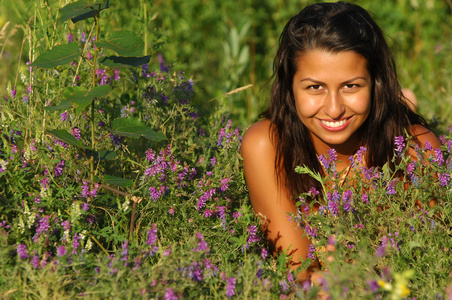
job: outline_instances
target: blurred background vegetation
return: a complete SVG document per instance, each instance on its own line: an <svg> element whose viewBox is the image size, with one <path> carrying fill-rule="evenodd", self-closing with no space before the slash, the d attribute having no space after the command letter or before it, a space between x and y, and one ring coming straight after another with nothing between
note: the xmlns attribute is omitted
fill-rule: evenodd
<svg viewBox="0 0 452 300"><path fill-rule="evenodd" d="M110 9L105 11L108 21L100 25L107 31L121 28L131 30L140 34L146 42L148 54L159 55L176 70L183 70L188 77L193 77L196 84L196 102L205 108L211 108L223 101L238 125L247 126L256 120L257 116L266 106L269 94L268 80L272 71L272 63L279 35L288 20L308 4L322 1L290 0L249 0L235 1L213 0L121 0L112 0ZM395 55L402 86L413 89L419 100L419 111L429 120L435 119L445 125L451 125L452 101L452 0L387 0L381 1L361 0L352 2L358 4L370 11L388 36L388 41ZM33 24L33 14L37 6L44 13L47 6L54 6L60 1L28 0L0 0L0 95L6 95L8 86L19 86L20 77L26 70L26 63L32 55L28 41L33 29L40 28L50 37L55 29L56 23L42 24ZM65 23L63 28L67 33L79 30L78 23L69 25ZM228 92L251 84L250 88L225 96ZM52 48L43 41L41 45L33 45L33 47Z"/></svg>

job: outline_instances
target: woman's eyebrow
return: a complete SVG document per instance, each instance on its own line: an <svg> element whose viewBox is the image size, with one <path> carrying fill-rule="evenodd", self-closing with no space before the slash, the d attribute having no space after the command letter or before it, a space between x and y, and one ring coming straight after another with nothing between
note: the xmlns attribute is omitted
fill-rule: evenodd
<svg viewBox="0 0 452 300"><path fill-rule="evenodd" d="M324 84L324 82L310 78L303 78L305 79L301 79L300 82L307 81L309 81L320 84Z"/></svg>
<svg viewBox="0 0 452 300"><path fill-rule="evenodd" d="M359 77L355 77L344 82L342 83L349 83L359 79L365 80L367 83L367 79L366 77L358 76Z"/></svg>
<svg viewBox="0 0 452 300"><path fill-rule="evenodd" d="M363 79L363 80L367 81L367 78L362 76L358 76L353 78L352 78L343 82L344 83L349 83L359 79ZM310 81L319 84L324 84L324 82L311 78L308 77L308 78L301 79L300 82L306 81Z"/></svg>

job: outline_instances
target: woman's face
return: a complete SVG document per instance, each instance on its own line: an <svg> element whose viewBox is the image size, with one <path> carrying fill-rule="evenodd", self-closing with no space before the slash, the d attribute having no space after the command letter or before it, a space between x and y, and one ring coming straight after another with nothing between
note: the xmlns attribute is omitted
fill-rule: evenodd
<svg viewBox="0 0 452 300"><path fill-rule="evenodd" d="M324 153L329 148L338 148L354 150L359 146L360 138L358 134L358 130L368 117L371 107L371 94L372 84L371 77L367 68L367 60L359 54L353 51L345 51L336 53L320 50L313 50L300 55L296 63L297 70L293 79L293 90L297 112L301 121L309 130L318 154Z"/></svg>

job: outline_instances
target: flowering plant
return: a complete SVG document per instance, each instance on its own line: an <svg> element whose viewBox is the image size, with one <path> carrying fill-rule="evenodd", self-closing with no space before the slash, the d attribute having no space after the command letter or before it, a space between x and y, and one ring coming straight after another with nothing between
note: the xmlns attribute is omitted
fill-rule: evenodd
<svg viewBox="0 0 452 300"><path fill-rule="evenodd" d="M77 55L48 71L39 66L42 61L28 67L26 76L21 76L23 86L11 89L0 104L0 264L0 298L128 298L137 297L165 299L200 298L280 298L295 297L315 299L321 289L333 297L407 297L437 294L441 297L450 295L450 231L451 137L442 137L442 149L416 149L423 158L414 163L403 156L409 141L398 139L396 153L403 157L395 169L397 176L387 168L380 170L361 168L358 155L354 157L355 177L350 185L340 185L340 174L336 174L334 152L320 158L333 181L330 189L319 174L310 173L323 182L325 187L322 191L311 190L308 196L318 199L310 203L299 201L301 212L317 202L322 209L300 221L313 241L309 259L321 258L328 272L321 287L296 284L294 274L288 271L288 254L269 255L250 203L241 167L240 146L243 130L235 126L223 104L212 111L196 103L196 82L164 61L158 54L133 67L120 67L110 63L115 59L99 35L87 29L97 27L101 14L108 14L110 1L76 1L63 12L67 18L91 16L81 22L74 22L67 26L54 26L54 36L48 37L47 25L30 32L32 51L37 59L38 46L77 44ZM41 24L56 24L56 6L62 2L36 8ZM166 139L148 138L149 131L143 127L164 135ZM118 54L120 61L132 62L126 55ZM107 57L109 66L95 63ZM144 45L144 49L158 51L158 47ZM120 33L112 34L108 38L121 39ZM437 206L427 205L434 198ZM323 195L323 202L315 195Z"/></svg>

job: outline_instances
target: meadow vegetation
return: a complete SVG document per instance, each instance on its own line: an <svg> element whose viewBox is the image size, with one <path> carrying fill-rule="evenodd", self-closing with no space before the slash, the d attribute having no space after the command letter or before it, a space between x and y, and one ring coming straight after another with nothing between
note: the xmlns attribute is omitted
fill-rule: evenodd
<svg viewBox="0 0 452 300"><path fill-rule="evenodd" d="M302 226L316 245L301 268L306 268L317 255L327 271L320 286L298 285L287 265L289 253L273 256L269 253L250 203L243 174L240 153L241 136L265 105L268 97L268 79L279 32L290 17L306 5L307 1L123 1L0 1L0 262L0 299L142 298L146 299L237 298L265 299L286 298L316 299L320 290L335 299L430 299L452 299L452 158L451 97L452 30L450 1L355 1L371 11L388 35L397 60L403 85L413 89L419 98L419 110L432 124L442 143L439 149L419 149L408 139L397 137L395 155L405 157L406 147L414 147L421 158L417 163L404 158L396 167L397 176L386 167L379 169L356 167L354 185L332 184L333 188L300 195L300 212L319 204L318 214L290 216L296 226ZM327 157L319 157L333 179L341 177L335 171L335 156L332 150ZM301 165L297 171L309 173L323 183L323 179ZM365 152L364 148L352 159L359 160ZM307 197L317 199L308 204Z"/></svg>

